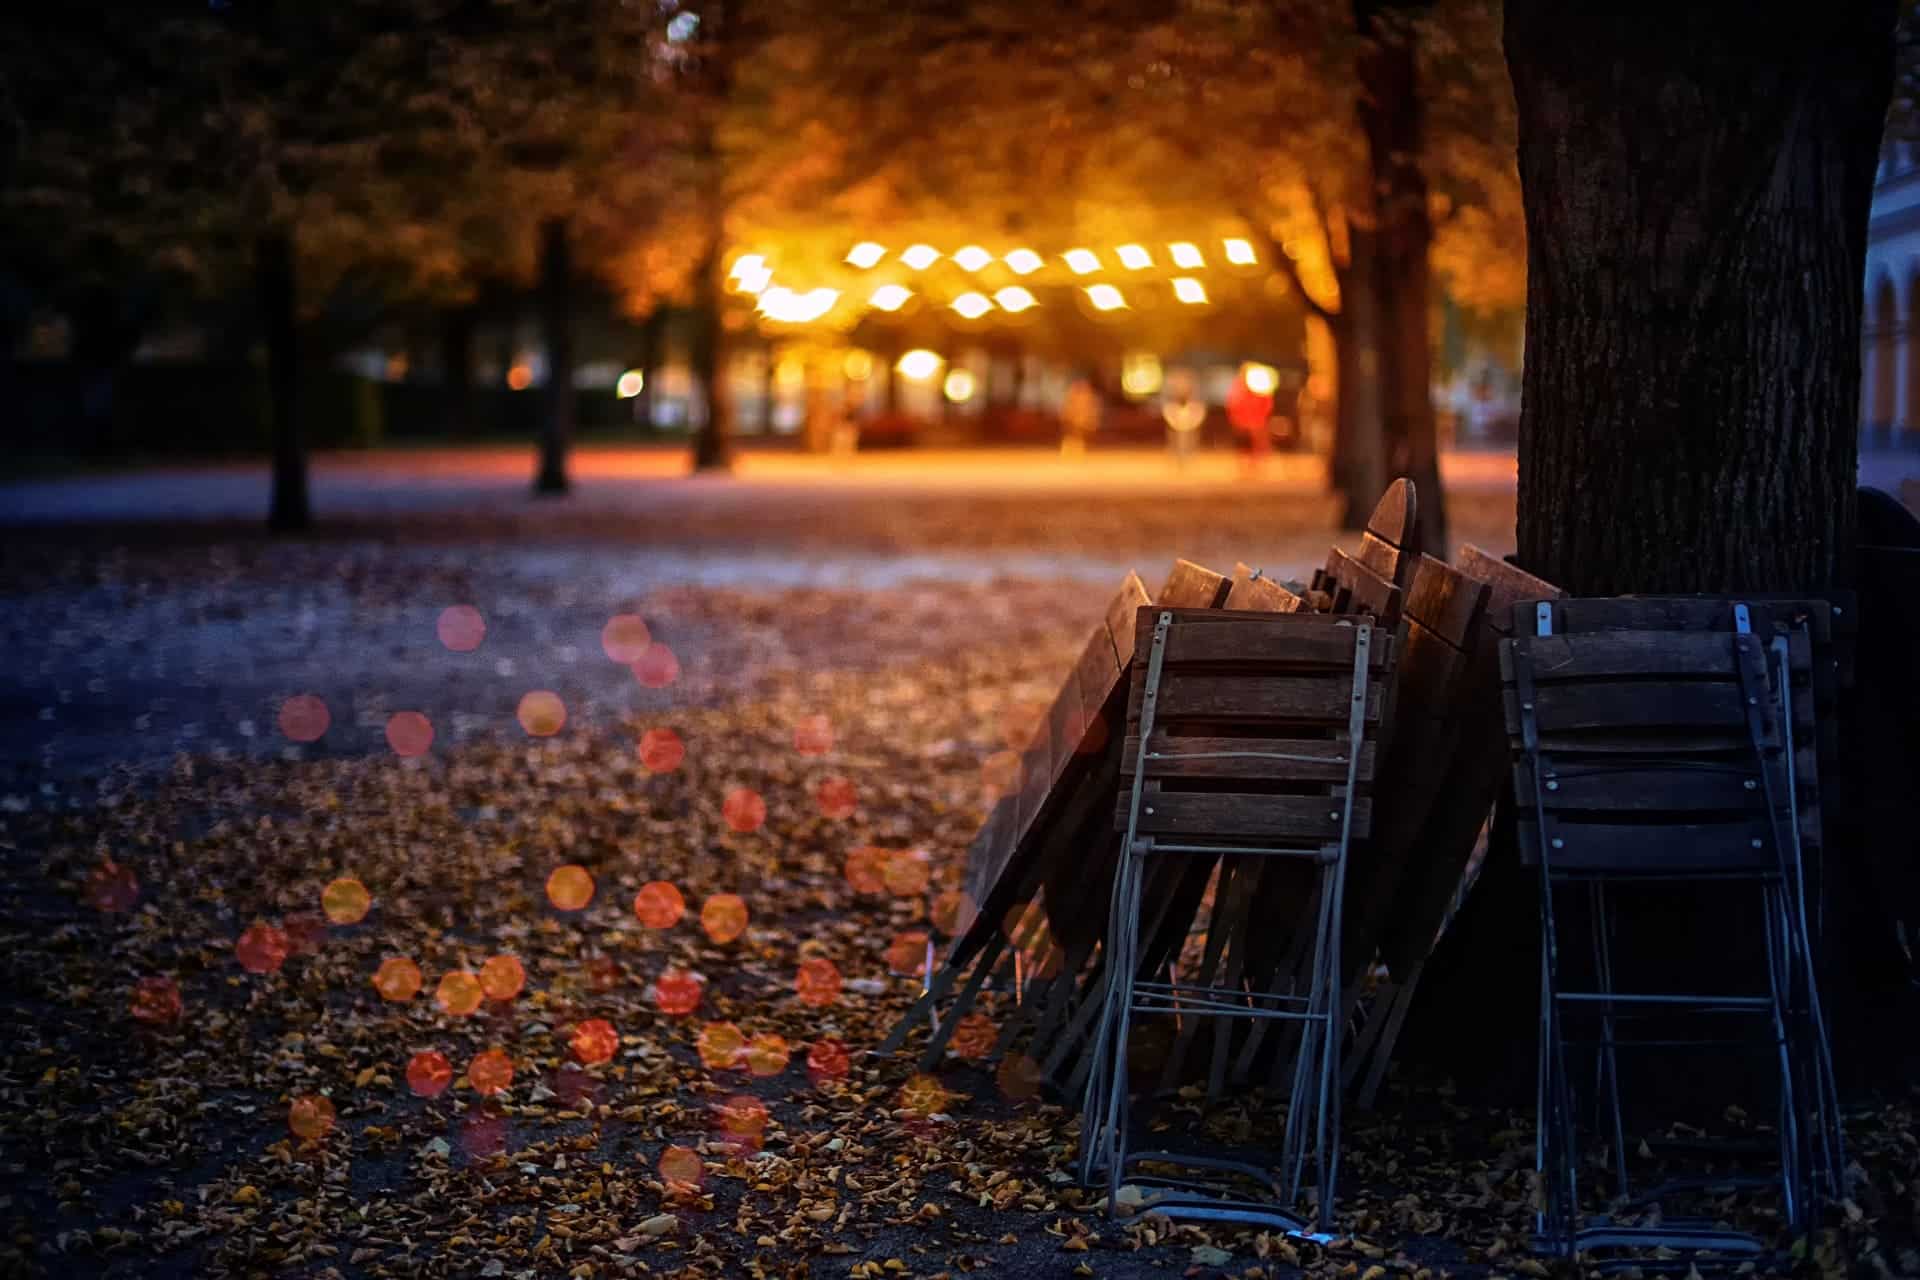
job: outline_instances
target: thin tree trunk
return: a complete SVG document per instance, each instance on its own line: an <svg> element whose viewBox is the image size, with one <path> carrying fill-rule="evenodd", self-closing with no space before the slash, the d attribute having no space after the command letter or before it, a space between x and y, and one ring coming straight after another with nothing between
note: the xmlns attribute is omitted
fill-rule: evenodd
<svg viewBox="0 0 1920 1280"><path fill-rule="evenodd" d="M472 431L473 389L473 362L475 309L468 304L446 309L442 314L441 333L442 395L442 433L449 437Z"/></svg>
<svg viewBox="0 0 1920 1280"><path fill-rule="evenodd" d="M770 436L774 433L776 424L777 366L774 346L770 343L765 346L764 355L762 397L762 415L761 426L764 433Z"/></svg>
<svg viewBox="0 0 1920 1280"><path fill-rule="evenodd" d="M255 248L257 303L266 350L269 425L272 439L272 480L268 528L274 532L304 531L311 523L306 455L299 420L299 359L296 310L295 246L290 232L272 231L259 236Z"/></svg>
<svg viewBox="0 0 1920 1280"><path fill-rule="evenodd" d="M542 418L539 468L533 489L537 495L561 495L569 491L567 464L574 428L572 280L566 221L555 218L542 227L541 288L547 362L547 378Z"/></svg>
<svg viewBox="0 0 1920 1280"><path fill-rule="evenodd" d="M1448 554L1445 504L1440 479L1431 385L1432 349L1430 326L1432 226L1427 182L1420 163L1425 143L1415 37L1403 6L1390 7L1364 0L1355 5L1358 27L1366 42L1356 63L1360 87L1358 114L1367 142L1374 204L1373 269L1367 277L1378 292L1382 386L1383 441L1387 476L1412 478L1419 495L1418 511L1424 548L1443 560Z"/></svg>
<svg viewBox="0 0 1920 1280"><path fill-rule="evenodd" d="M1821 591L1845 577L1854 519L1863 270L1868 210L1892 68L1893 2L1784 8L1763 21L1730 4L1678 7L1655 26L1608 5L1508 0L1504 40L1518 107L1520 169L1529 243L1526 350L1519 455L1518 536L1521 563L1574 593Z"/></svg>
<svg viewBox="0 0 1920 1280"><path fill-rule="evenodd" d="M720 248L716 242L699 267L690 358L694 379L702 390L705 403L705 418L694 440L693 467L697 471L730 469L732 461L731 412L725 368L720 277L721 265Z"/></svg>
<svg viewBox="0 0 1920 1280"><path fill-rule="evenodd" d="M1379 303L1381 294L1371 278L1376 268L1373 232L1355 227L1349 229L1350 260L1340 277L1341 310L1326 321L1336 350L1335 438L1330 467L1332 486L1341 499L1342 528L1361 529L1389 481L1385 457L1383 383Z"/></svg>
<svg viewBox="0 0 1920 1280"><path fill-rule="evenodd" d="M648 316L641 327L639 359L636 366L642 375L642 387L635 399L634 412L637 423L644 432L651 433L654 427L653 416L665 320L663 308L657 307Z"/></svg>

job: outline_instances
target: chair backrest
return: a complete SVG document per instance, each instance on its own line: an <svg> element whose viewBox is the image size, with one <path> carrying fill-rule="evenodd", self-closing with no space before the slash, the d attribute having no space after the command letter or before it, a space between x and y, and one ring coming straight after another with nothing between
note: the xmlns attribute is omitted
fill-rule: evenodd
<svg viewBox="0 0 1920 1280"><path fill-rule="evenodd" d="M1369 831L1376 747L1373 737L1387 703L1394 650L1393 636L1367 620L1308 614L1167 610L1149 606L1138 611L1135 670L1130 696L1121 778L1130 779L1144 749L1146 797L1137 820L1136 833L1161 839L1311 848L1338 842L1348 767L1357 650L1362 629L1367 632L1366 677L1350 833L1357 840ZM1155 628L1162 614L1169 616L1150 736L1143 744L1140 733ZM1129 817L1130 789L1123 786L1116 813L1123 829Z"/></svg>
<svg viewBox="0 0 1920 1280"><path fill-rule="evenodd" d="M1318 610L1340 614L1359 613L1376 617L1389 629L1397 624L1405 594L1410 590L1421 552L1415 486L1405 478L1392 482L1371 514L1354 555L1332 547L1325 567L1315 573L1308 596Z"/></svg>
<svg viewBox="0 0 1920 1280"><path fill-rule="evenodd" d="M1612 599L1517 604L1513 638L1501 643L1504 712L1512 747L1521 857L1532 864L1543 854L1555 875L1691 876L1768 870L1780 864L1774 805L1786 806L1795 782L1784 752L1788 742L1810 765L1815 741L1811 698L1793 696L1812 666L1812 642L1807 627L1735 629L1735 600ZM1725 612L1725 630L1677 629L1704 612ZM1788 689L1780 689L1775 634L1786 643Z"/></svg>

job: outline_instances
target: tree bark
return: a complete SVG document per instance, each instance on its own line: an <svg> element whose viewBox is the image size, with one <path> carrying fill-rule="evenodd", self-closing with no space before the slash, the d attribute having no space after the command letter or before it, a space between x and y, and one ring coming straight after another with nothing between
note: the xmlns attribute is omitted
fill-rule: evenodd
<svg viewBox="0 0 1920 1280"><path fill-rule="evenodd" d="M534 486L535 495L564 495L569 489L567 462L574 430L572 278L566 221L556 217L542 226L541 289L547 363L547 377L542 418L539 467Z"/></svg>
<svg viewBox="0 0 1920 1280"><path fill-rule="evenodd" d="M706 414L694 440L693 466L696 471L729 470L732 462L731 407L725 371L721 284L721 249L716 240L700 265L690 355L693 376L703 393Z"/></svg>
<svg viewBox="0 0 1920 1280"><path fill-rule="evenodd" d="M259 236L255 248L256 299L266 351L269 426L272 440L272 477L268 528L276 532L301 531L311 526L307 461L299 419L299 357L296 306L296 263L293 237L286 231L270 231Z"/></svg>
<svg viewBox="0 0 1920 1280"><path fill-rule="evenodd" d="M441 428L444 435L451 437L472 430L474 324L475 314L473 306L461 305L444 310L441 320L442 406Z"/></svg>
<svg viewBox="0 0 1920 1280"><path fill-rule="evenodd" d="M1356 227L1349 229L1350 258L1347 268L1340 273L1341 310L1325 318L1335 349L1335 437L1329 465L1331 485L1340 498L1342 528L1360 530L1389 482L1385 456L1383 375L1380 346L1380 291L1372 278L1376 266L1372 232Z"/></svg>
<svg viewBox="0 0 1920 1280"><path fill-rule="evenodd" d="M1380 334L1382 441L1387 478L1410 477L1419 495L1418 514L1424 550L1444 560L1449 555L1431 389L1432 347L1430 328L1432 226L1427 181L1421 165L1425 144L1415 33L1407 19L1408 5L1391 6L1360 0L1355 7L1358 30L1365 40L1355 65L1360 85L1358 115L1367 144L1373 203L1373 234L1367 237L1373 261L1361 284L1378 290L1377 316Z"/></svg>
<svg viewBox="0 0 1920 1280"><path fill-rule="evenodd" d="M1862 287L1868 209L1891 78L1894 4L1796 6L1760 20L1730 2L1678 7L1655 26L1609 5L1509 0L1504 40L1518 107L1520 172L1529 243L1527 317L1519 454L1518 541L1521 564L1575 594L1824 590L1846 577L1855 507Z"/></svg>

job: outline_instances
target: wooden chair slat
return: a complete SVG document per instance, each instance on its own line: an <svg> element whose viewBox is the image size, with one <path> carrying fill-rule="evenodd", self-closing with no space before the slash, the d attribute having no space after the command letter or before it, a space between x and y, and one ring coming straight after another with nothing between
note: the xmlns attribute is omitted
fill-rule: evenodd
<svg viewBox="0 0 1920 1280"><path fill-rule="evenodd" d="M1239 675L1192 675L1175 672L1162 676L1157 715L1163 721L1191 720L1242 723L1281 721L1297 724L1318 724L1344 730L1349 718L1350 684L1332 676L1304 676L1282 682L1251 680ZM1379 685L1368 685L1364 715L1367 724L1377 723L1382 713L1386 690ZM1131 693L1128 712L1130 725L1138 721L1142 691L1136 684Z"/></svg>
<svg viewBox="0 0 1920 1280"><path fill-rule="evenodd" d="M1517 635L1511 644L1533 655L1534 681L1543 685L1570 680L1636 676L1717 676L1737 679L1738 667L1731 633L1701 632L1618 631L1596 634ZM1789 670L1805 673L1811 664L1811 642L1804 632L1789 634ZM1511 661L1503 663L1503 677L1511 677ZM1764 646L1769 637L1757 636L1755 640Z"/></svg>
<svg viewBox="0 0 1920 1280"><path fill-rule="evenodd" d="M1335 797L1244 793L1162 791L1143 807L1138 825L1142 835L1202 837L1206 842L1270 838L1314 844L1338 838L1341 801ZM1371 800L1357 796L1353 802L1353 836L1357 839L1366 836L1371 820ZM1127 812L1127 797L1121 796L1115 810L1123 823Z"/></svg>
<svg viewBox="0 0 1920 1280"><path fill-rule="evenodd" d="M1166 748L1162 758L1147 760L1147 778L1202 778L1345 782L1347 775L1346 742L1326 739L1311 740L1259 737L1168 737L1155 733L1155 749ZM1373 780L1378 744L1368 740L1362 744L1356 768L1358 782ZM1122 758L1122 773L1130 776L1137 762L1140 740L1136 733L1128 736ZM1255 756L1214 754L1226 752L1280 753L1315 757L1318 763L1296 760L1281 761Z"/></svg>
<svg viewBox="0 0 1920 1280"><path fill-rule="evenodd" d="M1115 651L1116 669L1123 673L1133 656L1134 634L1134 615L1139 606L1150 603L1151 598L1138 574L1129 572L1121 589L1109 603L1105 612L1105 624Z"/></svg>
<svg viewBox="0 0 1920 1280"><path fill-rule="evenodd" d="M1193 663L1248 664L1269 672L1282 668L1347 670L1352 666L1356 629L1349 622L1324 615L1212 611L1200 616L1175 610L1177 625L1169 629L1163 660L1169 667ZM1369 654L1369 670L1383 670L1392 660L1391 636L1376 626ZM1139 611L1135 644L1144 652L1162 611L1158 605Z"/></svg>
<svg viewBox="0 0 1920 1280"><path fill-rule="evenodd" d="M1550 867L1556 874L1609 873L1684 877L1706 874L1771 870L1778 864L1772 846L1770 825L1756 814L1747 821L1722 823L1624 824L1555 822L1550 831L1563 845L1548 850ZM1536 865L1540 850L1538 825L1523 814L1518 824L1520 854L1527 865Z"/></svg>
<svg viewBox="0 0 1920 1280"><path fill-rule="evenodd" d="M1543 739L1568 734L1591 734L1596 731L1615 730L1658 742L1659 731L1674 730L1684 734L1717 729L1746 742L1747 700L1739 683L1729 680L1575 681L1537 686L1533 698L1535 723ZM1511 733L1520 733L1521 711L1517 694L1509 689L1503 694ZM1796 731L1812 732L1812 707L1797 699L1795 710Z"/></svg>
<svg viewBox="0 0 1920 1280"><path fill-rule="evenodd" d="M1162 606L1189 608L1216 608L1223 603L1232 585L1230 578L1187 560L1179 559L1174 564L1165 582L1153 602Z"/></svg>

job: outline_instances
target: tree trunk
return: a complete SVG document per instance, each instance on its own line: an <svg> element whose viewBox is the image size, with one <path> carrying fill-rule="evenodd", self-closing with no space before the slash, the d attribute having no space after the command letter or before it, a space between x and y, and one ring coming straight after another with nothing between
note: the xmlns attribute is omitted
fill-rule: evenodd
<svg viewBox="0 0 1920 1280"><path fill-rule="evenodd" d="M716 240L699 267L690 356L693 376L703 393L706 414L694 441L693 466L696 471L729 470L732 464L731 413L725 369L720 277L721 250Z"/></svg>
<svg viewBox="0 0 1920 1280"><path fill-rule="evenodd" d="M1433 235L1427 181L1420 164L1425 144L1415 37L1403 11L1362 0L1356 4L1357 26L1366 39L1356 65L1360 88L1358 114L1367 143L1374 208L1373 268L1366 278L1378 292L1382 389L1382 440L1388 480L1404 475L1414 481L1419 497L1418 514L1424 550L1444 560L1449 554L1431 391L1432 348L1430 330L1431 273L1429 259Z"/></svg>
<svg viewBox="0 0 1920 1280"><path fill-rule="evenodd" d="M1383 375L1380 348L1380 292L1371 278L1375 269L1373 232L1356 227L1349 229L1350 257L1348 267L1340 273L1341 312L1326 318L1335 349L1335 436L1330 464L1331 485L1340 498L1342 527L1353 531L1362 528L1388 483L1383 422Z"/></svg>
<svg viewBox="0 0 1920 1280"><path fill-rule="evenodd" d="M547 377L542 417L539 467L534 486L535 495L563 495L569 490L567 463L574 427L572 280L566 221L556 217L542 226L541 279L542 310L547 362Z"/></svg>
<svg viewBox="0 0 1920 1280"><path fill-rule="evenodd" d="M441 427L443 434L452 437L472 430L474 325L475 311L472 306L462 305L444 310L441 323L442 413Z"/></svg>
<svg viewBox="0 0 1920 1280"><path fill-rule="evenodd" d="M268 528L277 532L306 530L311 523L308 489L307 460L299 422L299 359L296 308L295 246L290 232L274 231L261 234L255 245L257 303L266 350L269 425L272 439L272 480Z"/></svg>
<svg viewBox="0 0 1920 1280"><path fill-rule="evenodd" d="M1509 0L1504 39L1519 112L1519 164L1528 234L1528 300L1519 454L1518 541L1522 565L1575 594L1824 590L1845 577L1854 519L1863 270L1868 208L1892 72L1893 2L1785 8L1762 22L1733 5L1680 6L1654 27L1605 5Z"/></svg>
<svg viewBox="0 0 1920 1280"><path fill-rule="evenodd" d="M775 348L769 342L764 349L761 428L764 434L771 436L776 430L777 386L777 363Z"/></svg>

